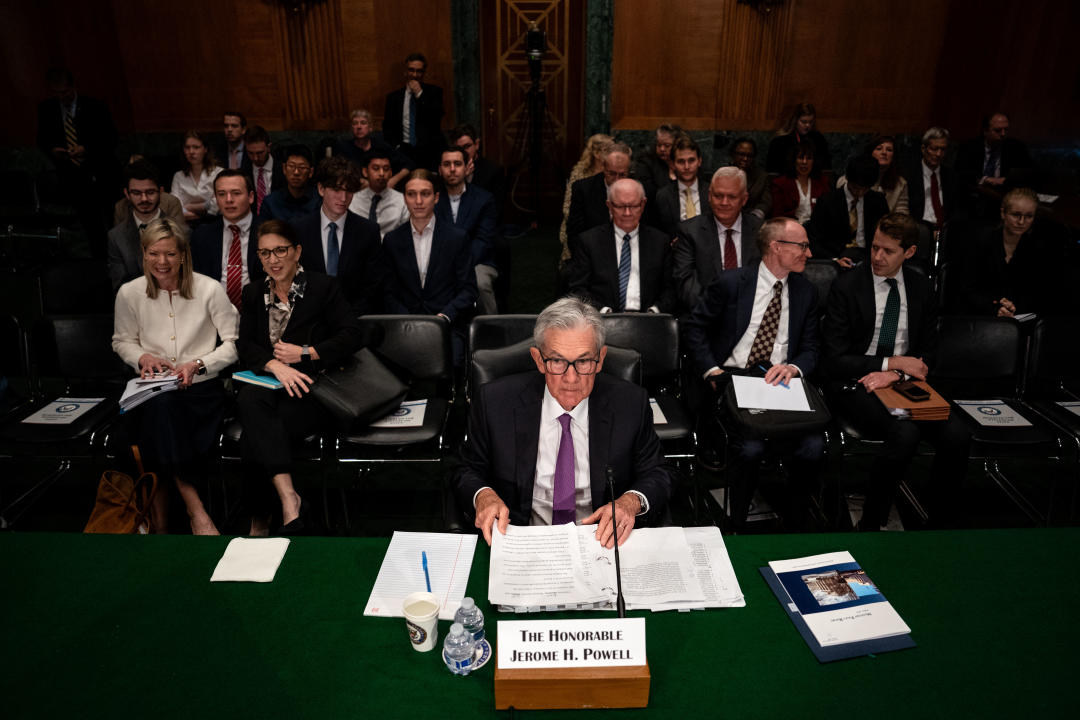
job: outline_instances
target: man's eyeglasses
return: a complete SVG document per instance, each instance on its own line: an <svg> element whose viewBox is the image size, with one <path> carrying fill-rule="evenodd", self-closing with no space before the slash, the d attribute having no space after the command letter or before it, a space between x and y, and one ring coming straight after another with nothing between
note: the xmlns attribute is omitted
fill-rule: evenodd
<svg viewBox="0 0 1080 720"><path fill-rule="evenodd" d="M802 252L805 252L810 249L810 244L807 242L798 242L783 240L776 240L776 242L786 244L793 245L799 247Z"/></svg>
<svg viewBox="0 0 1080 720"><path fill-rule="evenodd" d="M539 351L547 372L554 375L562 375L566 373L570 366L574 366L575 372L579 375L590 375L596 372L599 360L596 358L581 358L571 361L561 358L549 358L544 356L543 350Z"/></svg>
<svg viewBox="0 0 1080 720"><path fill-rule="evenodd" d="M144 191L140 190L128 190L129 195L136 197L142 197L151 198L159 195L160 193L159 189L153 189Z"/></svg>
<svg viewBox="0 0 1080 720"><path fill-rule="evenodd" d="M293 246L278 246L271 249L265 249L261 248L256 251L259 258L265 260L270 257L271 253L277 257L283 257L287 255Z"/></svg>
<svg viewBox="0 0 1080 720"><path fill-rule="evenodd" d="M311 169L311 166L307 164L285 163L284 167L288 172L295 173L300 173L308 171Z"/></svg>
<svg viewBox="0 0 1080 720"><path fill-rule="evenodd" d="M631 212L637 210L643 206L644 202L637 202L639 203L627 204L621 204L609 203L610 208L615 212Z"/></svg>

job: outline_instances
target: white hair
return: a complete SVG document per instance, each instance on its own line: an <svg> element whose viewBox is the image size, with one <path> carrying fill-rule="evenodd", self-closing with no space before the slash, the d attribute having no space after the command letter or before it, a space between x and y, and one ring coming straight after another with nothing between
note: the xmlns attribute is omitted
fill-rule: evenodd
<svg viewBox="0 0 1080 720"><path fill-rule="evenodd" d="M567 296L556 301L543 310L538 316L534 327L533 340L535 346L540 349L544 344L546 333L549 329L572 330L588 327L593 328L597 352L604 346L605 333L599 312L592 306L575 296Z"/></svg>
<svg viewBox="0 0 1080 720"><path fill-rule="evenodd" d="M720 178L733 178L737 180L740 186L741 190L745 192L747 188L747 180L745 172L740 168L733 166L725 166L716 170L712 177L710 184Z"/></svg>

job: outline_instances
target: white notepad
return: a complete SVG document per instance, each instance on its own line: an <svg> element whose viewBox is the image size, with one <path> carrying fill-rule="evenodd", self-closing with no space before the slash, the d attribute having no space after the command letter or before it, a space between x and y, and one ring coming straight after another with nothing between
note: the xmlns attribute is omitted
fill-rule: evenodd
<svg viewBox="0 0 1080 720"><path fill-rule="evenodd" d="M477 539L476 534L436 533L424 533L395 531L392 537L364 611L364 616L403 617L402 603L409 594L427 589L422 562L422 553L426 552L432 592L440 599L440 619L451 621L465 594Z"/></svg>
<svg viewBox="0 0 1080 720"><path fill-rule="evenodd" d="M274 578L277 570L290 543L290 538L234 538L230 542L215 569L210 582L271 582Z"/></svg>

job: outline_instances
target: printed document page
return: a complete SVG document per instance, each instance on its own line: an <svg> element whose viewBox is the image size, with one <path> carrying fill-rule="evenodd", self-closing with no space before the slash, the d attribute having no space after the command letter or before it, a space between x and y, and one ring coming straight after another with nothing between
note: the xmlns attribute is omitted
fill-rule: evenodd
<svg viewBox="0 0 1080 720"><path fill-rule="evenodd" d="M633 530L628 540L619 548L623 593L628 608L649 608L663 603L681 601L704 602L704 597L696 575L684 531L680 526L659 528L641 528ZM593 550L593 563L606 574L612 597L616 595L616 578L613 549L605 549L595 538L595 526L580 526L581 542Z"/></svg>
<svg viewBox="0 0 1080 720"><path fill-rule="evenodd" d="M650 608L654 611L738 607L745 607L746 603L742 593L719 528L712 526L683 528L696 575L704 597L704 602L673 602Z"/></svg>
<svg viewBox="0 0 1080 720"><path fill-rule="evenodd" d="M735 375L732 380L739 408L772 410L811 411L802 382L801 378L791 378L788 388L781 385L770 385L762 378Z"/></svg>
<svg viewBox="0 0 1080 720"><path fill-rule="evenodd" d="M608 601L614 595L603 588L608 581L592 567L587 571L582 559L589 555L583 554L576 525L571 524L556 526L508 526L505 535L493 529L490 562L489 585L489 602L495 605L508 606L518 610L553 609Z"/></svg>

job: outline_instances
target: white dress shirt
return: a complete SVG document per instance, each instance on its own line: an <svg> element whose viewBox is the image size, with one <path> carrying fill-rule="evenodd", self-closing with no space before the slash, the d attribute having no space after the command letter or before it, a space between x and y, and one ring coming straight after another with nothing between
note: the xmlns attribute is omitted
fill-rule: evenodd
<svg viewBox="0 0 1080 720"><path fill-rule="evenodd" d="M680 211L680 221L687 219L686 198L688 189L695 205L696 214L701 214L700 200L698 186L698 181L696 180L689 186L684 185L681 181L678 181L678 188Z"/></svg>
<svg viewBox="0 0 1080 720"><path fill-rule="evenodd" d="M906 356L909 345L908 306L903 273L902 268L895 274L900 300L900 308L893 349L888 357L883 358L881 370L888 370L888 361L890 356ZM885 277L873 276L873 281L875 304L875 324L871 342L865 353L868 357L876 355L886 303L890 289Z"/></svg>
<svg viewBox="0 0 1080 720"><path fill-rule="evenodd" d="M795 183L799 197L799 203L796 209L795 218L800 224L807 222L811 218L813 207L813 203L810 196L810 191L812 188L812 180L808 180L807 190L805 192L800 182L796 179Z"/></svg>
<svg viewBox="0 0 1080 720"><path fill-rule="evenodd" d="M924 213L921 219L933 225L937 225L937 218L935 214L932 200L931 183L931 175L936 175L939 194L938 199L944 209L943 195L941 195L942 189L942 181L939 168L931 170L924 161L921 162L924 188Z"/></svg>
<svg viewBox="0 0 1080 720"><path fill-rule="evenodd" d="M159 207L149 219L145 220L140 220L133 210L132 213L132 219L137 232L141 224L147 224L163 216Z"/></svg>
<svg viewBox="0 0 1080 720"><path fill-rule="evenodd" d="M730 228L733 232L732 237L736 253L736 267L743 267L742 255L741 228L742 222L740 213L737 217L734 223ZM713 215L717 229L718 235L719 248L721 252L721 258L723 258L726 241L726 230L729 228L720 221Z"/></svg>
<svg viewBox="0 0 1080 720"><path fill-rule="evenodd" d="M857 200L856 209L857 216L855 242L857 246L863 248L867 247L865 238L864 219L865 194ZM851 193L849 185L845 185L844 190L846 204L845 209L850 213L851 206L855 199Z"/></svg>
<svg viewBox="0 0 1080 720"><path fill-rule="evenodd" d="M751 315L748 327L724 363L725 367L744 368L749 357L752 347L766 310L774 294L773 288L778 279L773 275L764 262L760 262ZM773 365L787 363L789 340L789 318L790 310L788 277L782 280L781 309L777 332L770 358ZM707 375L720 368L711 368L706 374Z"/></svg>
<svg viewBox="0 0 1080 720"><path fill-rule="evenodd" d="M240 169L243 163L245 151L245 146L243 140L240 140L235 148L232 148L226 144L227 161L229 169Z"/></svg>
<svg viewBox="0 0 1080 720"><path fill-rule="evenodd" d="M420 284L422 288L425 285L432 247L435 223L436 220L434 215L420 232L416 230L415 226L410 223L410 227L412 234L414 250L420 277Z"/></svg>
<svg viewBox="0 0 1080 720"><path fill-rule="evenodd" d="M365 218L374 221L379 225L381 237L408 222L409 216L402 192L387 187L380 195L381 198L376 208L376 218L369 217L371 202L374 195L370 187L366 187L354 195L349 210Z"/></svg>
<svg viewBox="0 0 1080 720"><path fill-rule="evenodd" d="M641 309L639 241L639 235L640 225L630 232L631 267L627 290L625 310L630 311L636 311ZM621 256L624 237L627 233L615 226L614 231L616 267L616 278L618 278L618 268ZM604 306L600 312L612 312L614 308Z"/></svg>
<svg viewBox="0 0 1080 720"><path fill-rule="evenodd" d="M245 217L234 223L223 218L223 233L221 269L220 283L222 287L227 289L227 280L229 252L233 237L230 225L236 224L240 229L242 281L242 286L246 286L250 282L249 271L247 260L251 226L253 221L253 216L250 211Z"/></svg>
<svg viewBox="0 0 1080 720"><path fill-rule="evenodd" d="M196 180L182 170L175 173L170 188L170 193L179 200L183 211L189 212L189 204L198 201L206 201L206 215L215 215L219 212L214 191L214 180L221 171L222 167L216 167L211 171L204 169L200 177Z"/></svg>
<svg viewBox="0 0 1080 720"><path fill-rule="evenodd" d="M558 418L566 412L545 386L541 410L538 450L533 489L531 525L550 525L552 519L554 471L563 429ZM589 456L589 444L588 413L589 399L585 398L571 412L570 430L574 445L575 500L576 511L575 515L578 522L592 514L591 479Z"/></svg>
<svg viewBox="0 0 1080 720"><path fill-rule="evenodd" d="M467 185L463 184L461 192L455 195L450 193L447 189L447 195L454 223L456 224L457 220L458 212L462 198L467 190Z"/></svg>
<svg viewBox="0 0 1080 720"><path fill-rule="evenodd" d="M193 383L209 380L238 359L235 343L238 336L239 313L229 300L224 289L210 277L195 273L193 277L193 298L185 299L178 292L159 291L156 299L146 296L147 279L139 277L120 286L115 303L113 349L126 364L138 370L140 357L145 353L164 358L176 366L202 358L207 370L206 374L194 376Z"/></svg>
<svg viewBox="0 0 1080 720"><path fill-rule="evenodd" d="M407 85L404 92L402 115L402 143L409 144L410 140L411 123L410 116L410 103L416 101ZM415 96L418 98L419 94Z"/></svg>

